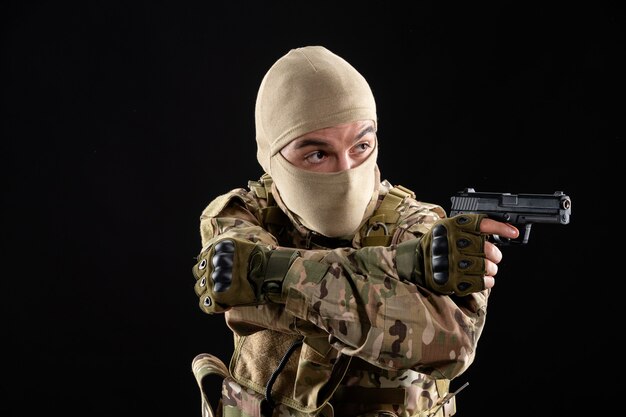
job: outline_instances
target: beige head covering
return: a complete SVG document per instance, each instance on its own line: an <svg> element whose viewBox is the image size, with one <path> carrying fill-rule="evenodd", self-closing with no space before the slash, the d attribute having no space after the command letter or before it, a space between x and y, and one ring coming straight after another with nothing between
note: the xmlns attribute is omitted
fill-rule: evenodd
<svg viewBox="0 0 626 417"><path fill-rule="evenodd" d="M279 151L294 139L306 133L320 129L360 120L372 120L376 126L377 119L375 102L371 89L362 75L345 60L321 46L309 46L291 50L274 64L266 74L259 88L255 112L257 151L257 159L265 171L271 175L282 201L301 223L308 228L329 237L349 236L357 231L363 219L372 213L366 213L373 205L379 182L379 172L376 163L378 146L360 166L338 173L317 173L296 168L283 158Z"/></svg>
<svg viewBox="0 0 626 417"><path fill-rule="evenodd" d="M321 46L308 46L291 50L273 64L263 79L257 95L255 114L257 150L257 159L265 171L271 175L269 163L269 159L292 140L306 133L316 130L358 120L372 120L377 123L376 105L372 92L366 80L355 68L342 58Z"/></svg>

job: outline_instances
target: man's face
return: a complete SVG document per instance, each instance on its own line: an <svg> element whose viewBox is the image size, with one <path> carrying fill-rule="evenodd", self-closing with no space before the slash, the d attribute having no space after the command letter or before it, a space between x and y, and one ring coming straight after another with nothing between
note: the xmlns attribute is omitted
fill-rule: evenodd
<svg viewBox="0 0 626 417"><path fill-rule="evenodd" d="M283 148L280 152L286 160L298 168L316 172L337 172L357 167L371 154L376 145L376 135L373 120L362 120L321 129L307 133L295 139Z"/></svg>

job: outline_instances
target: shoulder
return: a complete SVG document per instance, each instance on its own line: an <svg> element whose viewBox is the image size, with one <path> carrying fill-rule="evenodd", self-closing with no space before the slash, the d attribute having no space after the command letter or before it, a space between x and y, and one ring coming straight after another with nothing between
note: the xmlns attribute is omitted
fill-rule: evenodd
<svg viewBox="0 0 626 417"><path fill-rule="evenodd" d="M256 215L263 207L267 206L267 200L263 196L259 196L253 185L256 181L250 181L248 188L236 188L218 196L211 201L202 212L200 218L201 220L223 216L227 212L231 212L234 210L242 210Z"/></svg>
<svg viewBox="0 0 626 417"><path fill-rule="evenodd" d="M401 185L395 185L389 187L389 192L394 192L403 191L405 194L396 209L399 215L397 222L398 226L396 232L399 235L393 240L400 241L419 236L429 231L436 222L446 217L446 211L441 205L433 202L429 202L419 199L413 191Z"/></svg>
<svg viewBox="0 0 626 417"><path fill-rule="evenodd" d="M216 197L205 207L200 216L200 231L203 247L215 236L233 228L261 226L261 221L263 208L267 206L266 200L255 193L254 188L236 188L229 191Z"/></svg>
<svg viewBox="0 0 626 417"><path fill-rule="evenodd" d="M398 212L400 216L399 220L406 219L418 213L433 216L439 219L446 217L446 213L442 206L438 204L424 201L417 198L415 192L411 189L398 184L392 185L387 180L381 181L379 200L380 202L378 208L392 209Z"/></svg>
<svg viewBox="0 0 626 417"><path fill-rule="evenodd" d="M245 206L248 199L246 190L242 188L236 188L218 196L209 203L202 212L201 219L217 217L228 205L243 205Z"/></svg>
<svg viewBox="0 0 626 417"><path fill-rule="evenodd" d="M378 189L378 195L376 207L366 219L354 242L355 246L386 246L394 244L420 236L428 231L436 221L446 216L444 209L440 205L418 200L414 192L410 189L401 185L392 185L388 180L382 180Z"/></svg>

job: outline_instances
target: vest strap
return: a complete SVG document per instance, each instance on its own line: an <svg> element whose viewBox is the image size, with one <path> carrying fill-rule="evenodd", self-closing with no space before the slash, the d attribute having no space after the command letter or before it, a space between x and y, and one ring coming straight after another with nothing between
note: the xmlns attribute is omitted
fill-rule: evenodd
<svg viewBox="0 0 626 417"><path fill-rule="evenodd" d="M263 224L271 224L283 226L290 224L288 217L285 214L277 205L266 207L260 210L262 218Z"/></svg>
<svg viewBox="0 0 626 417"><path fill-rule="evenodd" d="M410 190L400 184L389 189L380 205L374 212L372 216L368 219L366 232L361 241L363 246L389 246L400 218L400 213L396 210L404 201L408 197L415 198L415 194Z"/></svg>

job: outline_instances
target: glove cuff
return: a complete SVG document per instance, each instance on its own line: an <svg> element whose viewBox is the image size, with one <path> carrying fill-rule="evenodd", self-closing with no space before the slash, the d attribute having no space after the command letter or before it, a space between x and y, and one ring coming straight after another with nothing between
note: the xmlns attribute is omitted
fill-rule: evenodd
<svg viewBox="0 0 626 417"><path fill-rule="evenodd" d="M297 257L301 256L300 252L293 249L277 248L271 251L266 267L261 292L264 294L280 294L282 290L282 283L289 269Z"/></svg>
<svg viewBox="0 0 626 417"><path fill-rule="evenodd" d="M397 271L400 278L422 285L424 284L423 273L423 269L422 252L420 248L422 238L417 238L398 244L396 248L396 261Z"/></svg>

